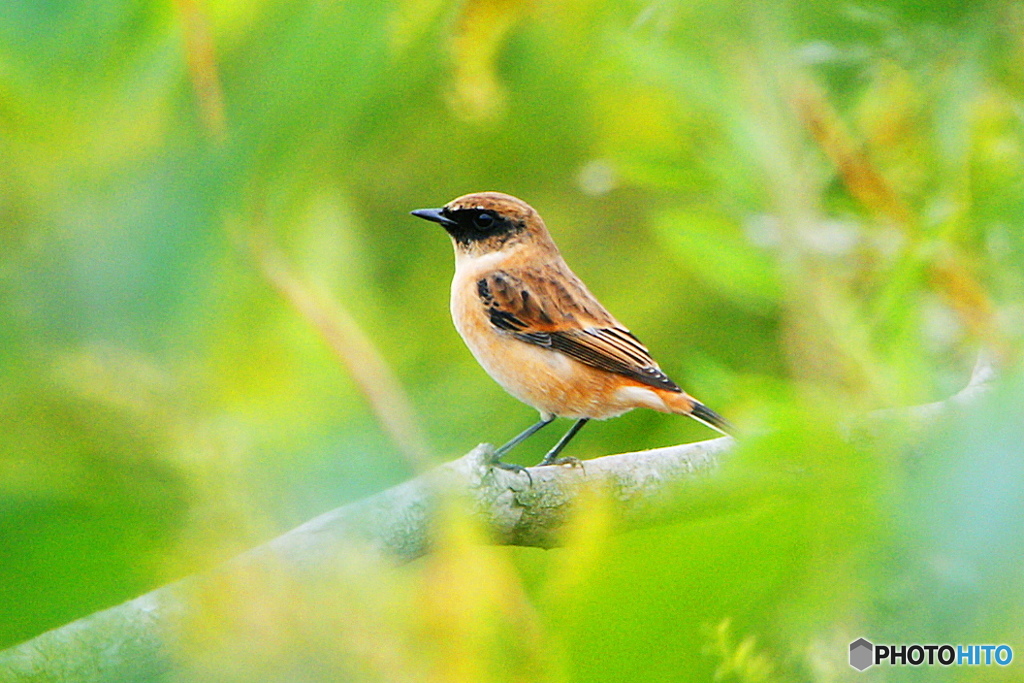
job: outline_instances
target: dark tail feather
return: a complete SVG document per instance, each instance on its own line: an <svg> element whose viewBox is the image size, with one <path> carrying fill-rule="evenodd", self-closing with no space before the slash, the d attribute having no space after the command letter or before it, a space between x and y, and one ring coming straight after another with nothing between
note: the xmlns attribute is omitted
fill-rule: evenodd
<svg viewBox="0 0 1024 683"><path fill-rule="evenodd" d="M698 401L694 400L690 416L709 427L727 436L732 436L734 429L730 423L717 413Z"/></svg>

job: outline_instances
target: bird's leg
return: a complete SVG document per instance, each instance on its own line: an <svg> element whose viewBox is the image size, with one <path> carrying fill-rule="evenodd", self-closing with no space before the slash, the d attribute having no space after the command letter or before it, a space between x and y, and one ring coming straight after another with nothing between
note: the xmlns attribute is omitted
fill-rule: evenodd
<svg viewBox="0 0 1024 683"><path fill-rule="evenodd" d="M558 455L583 426L588 422L590 418L580 418L546 455L539 465L541 466L563 464L578 464L579 461L575 458L557 458Z"/></svg>
<svg viewBox="0 0 1024 683"><path fill-rule="evenodd" d="M529 479L532 486L532 477L525 467L515 464L505 463L500 460L507 452L553 421L556 417L552 415L543 419L528 428L498 449L494 453L491 463L494 466L505 470L525 473Z"/></svg>
<svg viewBox="0 0 1024 683"><path fill-rule="evenodd" d="M525 430L495 451L494 457L495 463L513 448L531 436L542 428L554 421L555 417L553 415L542 419Z"/></svg>

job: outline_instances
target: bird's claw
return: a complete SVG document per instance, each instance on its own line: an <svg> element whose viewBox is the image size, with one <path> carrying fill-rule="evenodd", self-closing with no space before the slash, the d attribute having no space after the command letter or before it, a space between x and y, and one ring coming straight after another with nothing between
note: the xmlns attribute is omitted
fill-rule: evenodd
<svg viewBox="0 0 1024 683"><path fill-rule="evenodd" d="M500 460L500 456L495 455L490 464L495 467L502 470L525 474L529 480L529 484L532 488L532 476L526 467L519 465L510 463L506 463Z"/></svg>
<svg viewBox="0 0 1024 683"><path fill-rule="evenodd" d="M574 468L578 467L583 469L583 464L581 460L574 457L569 456L567 457L562 457L551 459L550 461L546 460L541 462L539 466L569 466Z"/></svg>

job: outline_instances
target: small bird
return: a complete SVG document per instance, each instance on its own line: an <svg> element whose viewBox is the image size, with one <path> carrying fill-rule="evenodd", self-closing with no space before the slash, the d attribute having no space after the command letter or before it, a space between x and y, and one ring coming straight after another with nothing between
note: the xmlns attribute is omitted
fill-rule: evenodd
<svg viewBox="0 0 1024 683"><path fill-rule="evenodd" d="M539 465L578 463L577 459L557 457L588 420L612 418L638 407L689 416L725 435L730 426L722 417L686 393L663 372L643 344L599 303L565 262L539 214L523 200L498 192L481 192L458 197L441 208L413 210L410 214L440 224L452 238L456 264L450 303L454 325L479 363L508 393L538 410L541 419L494 452L494 465L519 472L522 467L501 462L503 455L558 417L573 418L577 421L545 456Z"/></svg>

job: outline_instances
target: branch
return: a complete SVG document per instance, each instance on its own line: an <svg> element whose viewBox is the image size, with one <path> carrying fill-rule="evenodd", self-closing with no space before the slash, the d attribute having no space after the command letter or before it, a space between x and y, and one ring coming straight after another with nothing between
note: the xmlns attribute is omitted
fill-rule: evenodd
<svg viewBox="0 0 1024 683"><path fill-rule="evenodd" d="M722 468L734 440L724 437L708 441L587 460L581 467L531 467L532 486L524 475L490 467L491 446L482 445L462 457L376 495L332 510L202 575L190 576L120 605L83 618L0 653L0 682L71 680L78 682L150 680L172 670L173 645L194 594L212 582L233 572L261 568L311 574L333 566L332 559L349 548L371 548L400 562L410 561L430 551L431 527L440 499L463 498L495 543L548 548L559 545L559 534L585 487L601 487L613 498L618 532L642 528L674 520L699 518L747 508L767 495L795 490L805 479L806 473L782 471L775 465L771 472ZM979 363L967 388L947 401L903 410L901 414L919 424L939 418L943 408L960 405L984 392L993 375L990 364ZM860 426L884 424L898 415L896 411L879 411ZM870 436L855 428L851 438Z"/></svg>
<svg viewBox="0 0 1024 683"><path fill-rule="evenodd" d="M974 402L991 389L998 374L996 360L990 352L982 351L979 355L967 385L957 393L945 400L908 407L876 410L856 420L847 428L846 439L856 444L875 440L885 432L893 430L893 424L898 423L917 431L928 427L938 420L952 408L963 407Z"/></svg>
<svg viewBox="0 0 1024 683"><path fill-rule="evenodd" d="M532 486L524 475L490 467L490 445L481 445L463 457L368 498L331 510L203 575L188 577L112 608L87 616L0 653L0 681L73 680L77 682L148 680L171 669L170 646L188 609L189 598L207 582L234 571L264 568L302 573L331 566L331 557L347 548L368 546L400 562L411 561L429 551L432 521L441 497L457 495L467 498L472 512L497 543L551 548L558 545L558 534L583 486L605 486L616 501L621 530L649 526L679 515L681 511L712 514L723 508L722 496L674 496L668 494L686 486L708 481L733 441L728 438L588 460L582 467L531 467ZM738 498L763 492L763 485L740 482L737 487ZM736 503L725 496L725 508Z"/></svg>

